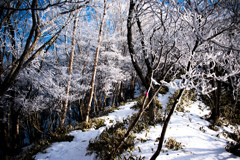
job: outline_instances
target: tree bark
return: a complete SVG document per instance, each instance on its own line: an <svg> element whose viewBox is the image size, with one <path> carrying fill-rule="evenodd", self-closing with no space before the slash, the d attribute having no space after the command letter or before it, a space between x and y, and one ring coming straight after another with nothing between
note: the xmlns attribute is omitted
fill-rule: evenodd
<svg viewBox="0 0 240 160"><path fill-rule="evenodd" d="M213 82L214 84L214 88L216 85L217 89L213 91L213 102L211 112L210 120L212 120L213 124L216 124L219 119L220 115L220 98L222 89L222 85L221 82L220 82L216 80L212 80L215 82Z"/></svg>
<svg viewBox="0 0 240 160"><path fill-rule="evenodd" d="M156 151L153 155L150 160L155 160L160 153L161 151L164 140L164 139L168 125L169 121L170 121L171 117L173 114L175 109L181 100L182 94L183 96L184 89L181 89L177 97L174 102L174 103L166 120L164 123L163 129L162 130L160 139L157 150Z"/></svg>
<svg viewBox="0 0 240 160"><path fill-rule="evenodd" d="M69 115L68 120L68 124L71 125L72 119L72 113L71 102L70 100L68 107Z"/></svg>
<svg viewBox="0 0 240 160"><path fill-rule="evenodd" d="M114 83L113 86L112 99L112 106L110 107L114 107L117 105L115 103L116 99L116 95L118 87L118 83Z"/></svg>
<svg viewBox="0 0 240 160"><path fill-rule="evenodd" d="M145 76L143 73L141 68L140 68L136 58L135 52L132 40L132 18L133 16L135 3L131 0L130 3L128 20L127 21L127 27L128 31L127 36L129 50L131 57L132 63L142 83L145 87L147 89L150 87L151 83L151 79L154 71L153 64L151 64L148 58L147 54L146 45L145 47L144 32L143 34L141 23L137 13L135 17L139 32L141 36L141 45L144 58L145 64L147 68L147 73ZM155 119L156 111L156 102L155 97L154 99L150 105L149 115L150 117L150 121L154 121ZM150 92L152 95L154 92L154 88L152 88Z"/></svg>
<svg viewBox="0 0 240 160"><path fill-rule="evenodd" d="M39 41L42 37L43 31L40 31L45 27L54 20L59 17L66 14L70 14L71 15L73 11L75 11L85 6L90 1L83 2L83 5L81 5L76 8L71 9L67 11L64 11L53 18L43 25L40 24L40 19L39 12L40 11L35 8L38 8L38 2L37 0L33 0L29 9L31 12L32 26L26 41L23 52L22 53L18 59L14 61L10 71L5 77L0 84L0 97L2 97L12 85L14 81L17 77L19 73L31 63L37 56L41 54L43 50L52 45L57 39L62 30L65 28L68 23L71 16L69 16L64 25L61 25L61 28L46 42L37 49L36 48L37 45ZM10 11L12 12L6 15L5 15L4 19L2 19L0 26L2 27L4 21L6 21L12 17L14 12L19 8L22 2L18 1L20 2L16 5L17 9L14 11Z"/></svg>
<svg viewBox="0 0 240 160"><path fill-rule="evenodd" d="M124 89L124 83L121 81L120 85L120 89L118 97L118 100L119 104L121 104L119 103L124 101L124 97L123 93Z"/></svg>
<svg viewBox="0 0 240 160"><path fill-rule="evenodd" d="M1 130L0 131L1 135L0 139L2 143L0 144L3 146L1 146L4 150L5 151L9 150L10 146L9 145L9 136L10 120L9 122L10 118L10 112L8 107L7 112L8 112L7 115L6 122L3 121L3 119L0 123ZM3 118L4 120L4 112L2 107L0 114L2 120Z"/></svg>
<svg viewBox="0 0 240 160"><path fill-rule="evenodd" d="M61 111L60 121L59 128L62 129L64 125L65 121L66 114L68 106L69 97L69 93L71 82L72 69L73 65L73 61L75 49L75 39L77 28L78 16L78 12L75 16L73 30L72 40L71 49L70 57L69 61L68 74L69 77L67 82L66 93L66 98L63 104L63 107Z"/></svg>
<svg viewBox="0 0 240 160"><path fill-rule="evenodd" d="M156 113L156 95L154 98L153 96L154 94L154 92L152 88L149 93L149 97L153 97L153 98L153 99L150 105L149 106L149 119L150 117L149 122L150 124L154 124L155 123Z"/></svg>
<svg viewBox="0 0 240 160"><path fill-rule="evenodd" d="M92 101L93 97L94 91L95 80L97 67L98 63L98 59L100 47L102 37L102 33L103 27L104 22L107 9L107 5L106 7L107 2L108 1L104 0L104 8L103 15L100 26L99 30L98 41L98 45L96 49L94 62L93 71L92 77L90 85L91 87L90 91L89 98L87 105L86 112L84 114L83 121L88 122L89 120L89 115L91 108Z"/></svg>
<svg viewBox="0 0 240 160"><path fill-rule="evenodd" d="M12 119L12 142L11 140L12 144L11 142L12 146L13 151L14 150L18 148L19 140L19 130L20 114L20 110L22 109L18 108L16 112L15 110L15 105L14 103L11 109Z"/></svg>
<svg viewBox="0 0 240 160"><path fill-rule="evenodd" d="M134 97L136 82L136 77L135 73L133 73L131 81L130 90L130 98L132 99L136 98Z"/></svg>
<svg viewBox="0 0 240 160"><path fill-rule="evenodd" d="M156 90L151 98L150 96L149 99L149 100L147 104L146 104L148 96L146 95L144 99L143 103L140 110L139 111L136 117L133 121L129 126L127 131L124 136L116 146L114 150L108 155L107 160L109 160L116 154L118 150L123 144L128 137L130 133L136 124L137 124L143 113L149 106L152 101L159 91L161 89L162 85L160 85ZM147 91L148 93L150 90L150 86Z"/></svg>
<svg viewBox="0 0 240 160"><path fill-rule="evenodd" d="M99 112L99 104L97 92L97 85L94 90L94 115L97 115ZM98 83L96 78L96 85ZM99 99L100 99L100 98L99 97Z"/></svg>

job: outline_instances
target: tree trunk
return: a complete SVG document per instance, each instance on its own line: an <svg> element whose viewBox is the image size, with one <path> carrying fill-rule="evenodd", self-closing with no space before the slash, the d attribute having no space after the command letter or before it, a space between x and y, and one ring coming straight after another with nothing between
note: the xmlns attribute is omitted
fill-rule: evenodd
<svg viewBox="0 0 240 160"><path fill-rule="evenodd" d="M112 107L115 107L117 105L115 103L116 99L116 95L118 87L118 83L114 83L113 87L112 100Z"/></svg>
<svg viewBox="0 0 240 160"><path fill-rule="evenodd" d="M106 104L106 95L104 91L103 91L100 98L100 110L103 111L104 111Z"/></svg>
<svg viewBox="0 0 240 160"><path fill-rule="evenodd" d="M106 7L106 2L107 4L106 0L104 0L104 10L103 15L100 26L99 30L98 41L98 45L96 49L94 62L93 71L92 77L90 85L91 86L89 98L87 105L86 111L83 118L83 121L88 122L89 120L89 115L91 108L92 101L93 97L95 81L97 67L98 61L98 59L100 47L102 36L102 31L105 17L107 8Z"/></svg>
<svg viewBox="0 0 240 160"><path fill-rule="evenodd" d="M19 122L20 118L20 107L16 112L15 109L13 107L16 105L13 105L11 110L12 116L12 143L11 143L12 145L12 149L15 150L18 148L19 140L19 124L20 120Z"/></svg>
<svg viewBox="0 0 240 160"><path fill-rule="evenodd" d="M156 113L156 95L154 98L153 96L154 94L153 88L152 90L151 88L149 95L149 97L153 97L153 98L153 99L150 105L149 106L149 117L150 119L149 124L154 124L155 123Z"/></svg>
<svg viewBox="0 0 240 160"><path fill-rule="evenodd" d="M213 90L213 103L212 107L211 112L210 120L212 120L213 124L216 124L219 119L220 115L220 101L221 91L222 86L221 82L217 81L213 82L215 87L216 84L217 88L214 92Z"/></svg>
<svg viewBox="0 0 240 160"><path fill-rule="evenodd" d="M144 75L142 70L139 65L136 58L134 47L132 40L132 20L134 11L135 3L131 0L130 2L129 13L127 21L128 33L127 34L128 46L131 57L132 63L134 67L136 72L141 80L142 83L145 87L147 89L150 87L151 83L151 79L153 75L154 69L153 64L151 64L149 60L147 55L148 55L146 48L144 37L140 20L137 14L138 13L134 13L136 14L135 19L136 17L136 21L138 28L138 30L141 36L140 40L141 42L142 51L145 58L144 60L147 68L147 73L148 74ZM155 120L155 116L156 114L155 112L156 108L155 103L155 99L151 105L149 112L150 116L150 120L153 121ZM155 91L151 91L152 94Z"/></svg>
<svg viewBox="0 0 240 160"><path fill-rule="evenodd" d="M146 95L144 99L143 103L136 117L133 121L129 126L127 131L124 136L118 143L116 146L109 155L108 154L107 160L109 160L116 154L118 150L123 144L128 137L130 133L136 124L137 124L143 113L149 106L152 101L159 91L162 86L160 85L156 90L154 93L152 97L149 97L149 101L147 103L147 100L148 96ZM150 86L147 91L149 92L150 90Z"/></svg>
<svg viewBox="0 0 240 160"><path fill-rule="evenodd" d="M61 115L60 119L59 128L62 129L64 125L66 114L68 106L69 97L69 93L71 82L71 76L72 72L73 60L75 49L75 39L77 28L78 17L77 13L74 20L73 32L72 39L71 50L69 62L68 73L69 78L68 78L66 90L66 98L64 102L63 107L61 111Z"/></svg>
<svg viewBox="0 0 240 160"><path fill-rule="evenodd" d="M131 81L130 90L130 98L132 99L136 98L134 97L136 82L136 77L135 73L133 73Z"/></svg>
<svg viewBox="0 0 240 160"><path fill-rule="evenodd" d="M118 100L119 104L121 104L119 103L124 101L123 89L124 91L124 85L122 81L121 81L119 94L118 96Z"/></svg>
<svg viewBox="0 0 240 160"><path fill-rule="evenodd" d="M164 123L164 125L162 130L160 139L157 150L156 151L153 155L150 160L155 160L157 158L161 151L164 140L164 139L166 132L168 124L175 109L181 100L182 94L183 96L184 89L181 89L177 97L174 102L174 103L166 120Z"/></svg>
<svg viewBox="0 0 240 160"><path fill-rule="evenodd" d="M98 115L99 111L99 104L98 103L96 91L95 90L94 97L94 114L97 115Z"/></svg>
<svg viewBox="0 0 240 160"><path fill-rule="evenodd" d="M94 100L94 108L93 115L97 115L99 111L99 109L97 97L97 90L96 92L97 88L96 86L94 90L94 96L93 94L94 98L93 96ZM95 80L96 82L97 85L97 79Z"/></svg>
<svg viewBox="0 0 240 160"><path fill-rule="evenodd" d="M1 147L4 151L8 151L10 147L9 144L9 128L10 124L9 119L10 121L10 115L9 110L7 114L7 118L6 122L3 121L4 117L4 112L2 108L1 110L1 118L2 120L0 125L1 129L0 128L1 138L0 136L1 143Z"/></svg>
<svg viewBox="0 0 240 160"><path fill-rule="evenodd" d="M2 149L6 151L8 150L10 146L9 145L9 131L10 121L9 123L10 118L9 107L7 107L7 116L6 121L4 121L5 117L4 114L5 116L4 110L5 112L4 108L0 108L0 120L1 118L0 125L0 133L1 149Z"/></svg>
<svg viewBox="0 0 240 160"><path fill-rule="evenodd" d="M79 120L80 122L83 118L83 112L84 104L82 99L80 99L79 102L79 113L80 117L79 115Z"/></svg>
<svg viewBox="0 0 240 160"><path fill-rule="evenodd" d="M119 98L120 91L121 87L121 83L116 83L116 87L115 98L115 106L118 106Z"/></svg>
<svg viewBox="0 0 240 160"><path fill-rule="evenodd" d="M72 115L71 102L69 102L69 108L68 106L69 113L69 117L68 124L71 125L72 119Z"/></svg>
<svg viewBox="0 0 240 160"><path fill-rule="evenodd" d="M34 140L34 136L33 127L31 115L29 112L27 119L28 133L30 142L31 144Z"/></svg>

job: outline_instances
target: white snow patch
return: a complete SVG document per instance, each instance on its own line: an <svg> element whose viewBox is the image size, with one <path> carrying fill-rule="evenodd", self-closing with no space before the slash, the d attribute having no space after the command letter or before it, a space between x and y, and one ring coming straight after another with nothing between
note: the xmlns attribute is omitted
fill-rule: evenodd
<svg viewBox="0 0 240 160"><path fill-rule="evenodd" d="M173 137L176 141L181 143L184 147L178 151L168 150L164 144L162 149L166 152L161 152L157 159L158 160L191 160L210 160L226 159L231 160L240 158L226 151L225 148L227 141L231 141L230 139L226 139L224 136L216 137L221 131L216 132L208 128L209 122L200 118L200 117L209 113L208 107L201 102L197 101L187 108L190 112L184 113L182 112L174 113L171 119L166 132L165 139L166 141L169 137ZM151 127L149 132L143 131L142 133L136 134L136 139L142 138L148 141L142 143L136 140L136 144L132 153L132 155L139 157L144 157L149 160L156 150L159 142L155 140L160 136L162 129L162 125L156 125L155 127ZM159 95L158 97L163 106L166 105L169 94L161 96ZM202 111L199 107L200 104L203 109ZM124 155L128 155L127 151Z"/></svg>

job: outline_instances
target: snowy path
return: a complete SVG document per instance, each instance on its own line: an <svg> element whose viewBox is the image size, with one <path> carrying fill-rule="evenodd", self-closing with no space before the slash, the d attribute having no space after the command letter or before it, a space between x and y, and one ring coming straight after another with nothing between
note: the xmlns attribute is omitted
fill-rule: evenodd
<svg viewBox="0 0 240 160"><path fill-rule="evenodd" d="M76 130L69 133L74 136L74 138L72 142L67 142L53 143L49 148L44 151L47 153L38 153L35 158L37 160L91 160L95 159L93 154L90 156L86 156L87 151L86 149L88 145L90 139L94 139L96 137L101 134L105 127L100 128L96 130L94 129L90 129L84 132L80 130ZM116 123L116 121L122 120L122 119L132 115L132 113L136 113L136 111L131 110L130 107L131 107L137 102L130 102L123 106L120 106L119 109L111 113L110 112L108 116L104 116L100 118L106 120L105 122L106 126L109 126Z"/></svg>
<svg viewBox="0 0 240 160"><path fill-rule="evenodd" d="M217 132L214 131L208 128L209 122L200 118L202 116L209 114L208 106L207 108L202 102L198 101L187 107L184 108L190 112L185 113L181 112L174 113L171 119L165 137L166 141L169 137L173 137L178 142L184 145L183 149L177 151L169 150L163 145L164 153L162 151L156 160L213 160L226 159L230 160L235 159L240 159L240 157L235 156L225 150L225 148L227 141L231 141L231 139L227 139L221 134L219 134L222 130L221 129ZM146 160L150 159L153 154L156 150L159 142L156 142L156 138L160 136L162 128L161 124L151 128L146 137L146 130L137 135L136 139L143 139L148 140L142 144L139 140L135 146L135 149L132 153L132 155L140 157L145 157ZM166 108L168 98L170 95L170 93L174 93L174 89L170 89L168 94L163 95L159 95L158 98L163 105L163 109ZM220 136L219 138L217 137L218 133ZM204 130L200 130L201 127ZM200 105L202 109L199 108ZM125 155L128 153L124 153Z"/></svg>
<svg viewBox="0 0 240 160"><path fill-rule="evenodd" d="M217 137L217 134L222 131L220 130L216 132L208 128L209 122L201 119L198 115L204 113L198 109L198 104L201 102L195 102L189 109L190 113L185 113L178 112L178 114L174 113L172 117L166 133L165 139L166 141L169 137L173 137L177 142L181 142L182 145L184 145L183 149L177 151L169 150L163 147L166 152L161 152L157 159L158 160L189 160L203 160L236 159L240 159L240 158L233 155L225 150L226 142L231 139L225 139L220 133L220 138ZM162 126L158 125L154 127L151 127L150 132L147 133L147 137L145 131L140 134L137 134L137 138L147 139L149 141L142 143L139 140L135 146L135 149L132 155L136 155L139 157L145 156L147 160L152 156L154 152L157 148L158 142L156 142L156 138L160 136L161 132ZM200 128L201 126L206 132L201 131ZM139 150L140 147L141 153Z"/></svg>
<svg viewBox="0 0 240 160"><path fill-rule="evenodd" d="M184 147L177 151L169 150L163 146L165 153L161 152L157 159L158 160L194 160L216 160L221 159L236 160L236 159L240 160L240 157L235 156L225 150L226 142L231 140L225 138L221 133L222 129L216 132L208 128L209 122L202 119L200 117L209 113L208 107L198 100L196 103L184 108L190 112L182 112L174 113L168 127L165 137L166 141L169 137L173 137L176 141L181 143ZM83 132L79 130L73 131L70 134L74 136L73 142L66 142L54 143L50 148L46 149L46 153L38 153L35 158L37 160L95 160L94 155L88 156L84 155L88 152L86 150L89 140L93 139L103 131L105 127L102 127L97 130L93 129ZM155 127L151 127L150 132L143 131L141 134L137 134L135 149L132 153L132 155L144 157L148 160L157 148L158 142L156 142L156 138L160 136L162 127L161 125L156 125ZM130 102L123 106L119 107L119 110L117 110L107 116L99 117L105 120L106 127L115 124L115 122L132 115L132 113L137 112L130 109L136 102ZM175 92L170 87L170 91L166 94L157 96L165 109L171 92ZM147 139L147 141L143 143L137 140L137 138ZM220 137L216 137L219 133ZM126 156L128 153L124 153Z"/></svg>

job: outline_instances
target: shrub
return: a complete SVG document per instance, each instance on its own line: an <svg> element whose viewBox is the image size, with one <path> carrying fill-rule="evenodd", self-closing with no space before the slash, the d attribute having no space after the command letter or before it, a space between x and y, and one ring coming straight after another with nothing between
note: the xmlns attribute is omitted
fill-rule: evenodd
<svg viewBox="0 0 240 160"><path fill-rule="evenodd" d="M151 125L155 125L154 124L162 122L162 119L163 115L160 115L163 113L159 111L162 109L162 105L156 98L156 110L157 110L156 112L158 116L156 116L155 122L151 122ZM149 118L150 119L148 115L149 115L149 109L146 109L142 115L142 116L139 121L141 122L139 123L150 124ZM144 99L145 96L140 96L138 99L137 104L132 107L132 109L140 109L142 106ZM141 124L136 124L139 125Z"/></svg>
<svg viewBox="0 0 240 160"><path fill-rule="evenodd" d="M135 133L139 133L144 130L148 130L150 129L149 122L149 117L146 112L144 112L136 125L134 126L133 131ZM137 113L136 113L131 117L131 121L133 121L137 115Z"/></svg>
<svg viewBox="0 0 240 160"><path fill-rule="evenodd" d="M84 131L93 127L93 123L91 119L90 118L89 122L82 122L80 125L79 129L83 131Z"/></svg>
<svg viewBox="0 0 240 160"><path fill-rule="evenodd" d="M176 109L176 111L181 112L186 112L185 108L183 107L188 106L193 102L191 101L196 101L197 99L197 95L195 90L193 89L189 90L185 90L181 98L181 100L179 104ZM169 98L167 105L167 112L169 112L171 108L179 93L179 90L176 90Z"/></svg>
<svg viewBox="0 0 240 160"><path fill-rule="evenodd" d="M127 120L122 121L124 122L120 122L118 121L115 125L105 129L100 135L93 140L90 140L87 148L88 152L87 155L89 155L93 153L94 151L96 154L96 158L101 159L106 159L116 146L123 137L125 134L127 130L126 129L126 123L128 123ZM135 137L133 132L131 132L129 136L125 141L122 146L118 151L116 156L119 155L128 149L128 148L133 149L134 147L134 141ZM111 157L114 158L116 157Z"/></svg>
<svg viewBox="0 0 240 160"><path fill-rule="evenodd" d="M159 91L160 94L166 94L169 90L170 89L166 86L162 86L160 90Z"/></svg>
<svg viewBox="0 0 240 160"><path fill-rule="evenodd" d="M235 102L233 98L232 91L233 90L228 90L222 89L222 91L220 96L219 107L220 115L222 123L223 124L228 124L228 123L232 125L240 124L240 109L239 107L235 107ZM201 95L202 102L206 105L211 107L212 108L213 108L212 103L211 105L209 97L205 95ZM214 94L210 93L210 98L213 99L213 95ZM236 106L240 106L240 105L239 101L236 105Z"/></svg>
<svg viewBox="0 0 240 160"><path fill-rule="evenodd" d="M225 147L226 151L227 151L234 154L235 155L240 156L240 143L232 142L231 142Z"/></svg>
<svg viewBox="0 0 240 160"><path fill-rule="evenodd" d="M104 122L106 121L103 119L97 118L99 119L95 118L97 119L89 119L89 122L76 123L74 127L74 129L76 129L84 131L91 128L95 127L97 129L103 126L105 126Z"/></svg>
<svg viewBox="0 0 240 160"><path fill-rule="evenodd" d="M99 119L94 119L92 120L94 125L96 129L98 129L103 126L105 126L104 122L106 121L103 119L97 118Z"/></svg>
<svg viewBox="0 0 240 160"><path fill-rule="evenodd" d="M208 128L215 131L219 131L219 128L214 125L213 126L212 124L208 126Z"/></svg>
<svg viewBox="0 0 240 160"><path fill-rule="evenodd" d="M227 133L229 138L233 139L235 141L240 143L240 130L237 130L233 133Z"/></svg>
<svg viewBox="0 0 240 160"><path fill-rule="evenodd" d="M105 109L104 107L104 110L100 111L98 115L95 116L94 114L95 119L97 117L107 116L110 112L111 113L115 111L115 110L119 110L119 108L114 106L115 107L109 107ZM92 118L93 118L93 117L92 116Z"/></svg>
<svg viewBox="0 0 240 160"><path fill-rule="evenodd" d="M184 148L183 147L180 142L177 142L176 139L175 139L171 137L170 136L166 142L165 141L166 145L165 145L168 149L177 150Z"/></svg>

